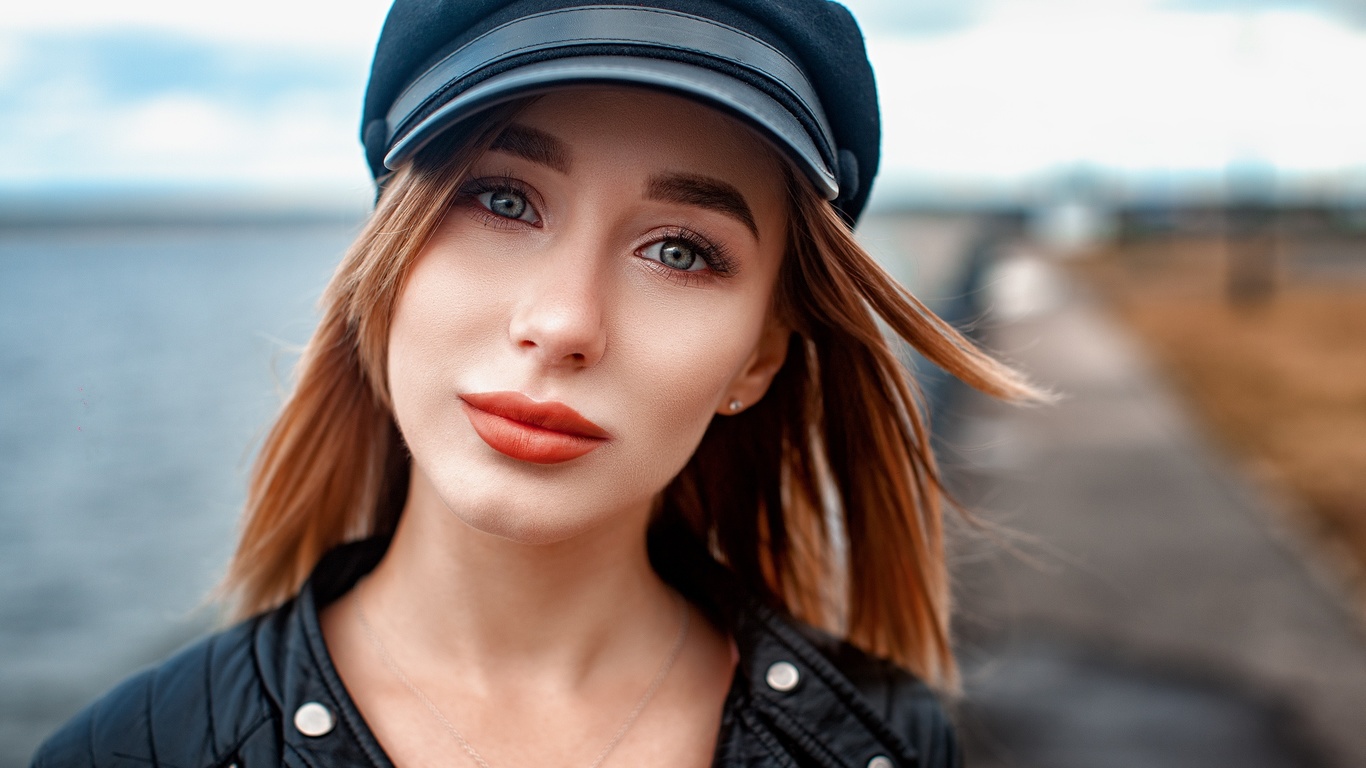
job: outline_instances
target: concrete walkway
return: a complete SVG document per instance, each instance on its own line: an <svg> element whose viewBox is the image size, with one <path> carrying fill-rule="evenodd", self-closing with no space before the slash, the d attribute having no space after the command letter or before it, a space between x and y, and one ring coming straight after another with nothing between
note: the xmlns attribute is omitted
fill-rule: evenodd
<svg viewBox="0 0 1366 768"><path fill-rule="evenodd" d="M1366 635L1344 589L1318 567L1275 500L1251 485L1195 428L1192 415L1153 369L1142 351L1087 294L1046 261L1022 256L1007 261L986 295L1002 312L990 323L986 343L1067 398L1051 408L1011 408L973 395L956 400L949 410L951 476L968 504L1007 533L962 536L957 555L967 695L961 708L973 766L1297 766L1366 767Z"/></svg>

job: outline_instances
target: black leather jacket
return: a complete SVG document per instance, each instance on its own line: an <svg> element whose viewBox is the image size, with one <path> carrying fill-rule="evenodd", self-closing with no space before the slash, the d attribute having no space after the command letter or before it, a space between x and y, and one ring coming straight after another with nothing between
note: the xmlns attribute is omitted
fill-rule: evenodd
<svg viewBox="0 0 1366 768"><path fill-rule="evenodd" d="M341 547L324 558L294 601L196 643L160 665L136 675L87 708L47 740L34 757L33 768L85 766L144 768L265 768L270 766L391 768L391 764L346 692L325 648L317 610L343 594L378 562L388 542L376 540ZM931 691L907 672L798 622L740 591L729 573L708 558L709 575L679 589L732 633L741 656L725 705L713 766L859 768L938 768L961 764L951 725ZM783 661L796 667L796 682L773 675L782 691L768 682L770 668Z"/></svg>

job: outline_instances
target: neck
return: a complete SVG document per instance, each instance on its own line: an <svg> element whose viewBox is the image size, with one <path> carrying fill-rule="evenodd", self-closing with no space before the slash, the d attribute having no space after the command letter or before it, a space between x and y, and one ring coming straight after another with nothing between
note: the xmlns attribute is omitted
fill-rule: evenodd
<svg viewBox="0 0 1366 768"><path fill-rule="evenodd" d="M630 653L645 638L666 638L678 630L678 600L651 568L644 543L649 507L607 517L611 522L554 542L528 544L477 530L444 505L431 487L416 476L398 529L384 559L358 591L368 613L402 639L408 653L439 666L451 663L491 680L511 674L552 675L571 685L617 654Z"/></svg>

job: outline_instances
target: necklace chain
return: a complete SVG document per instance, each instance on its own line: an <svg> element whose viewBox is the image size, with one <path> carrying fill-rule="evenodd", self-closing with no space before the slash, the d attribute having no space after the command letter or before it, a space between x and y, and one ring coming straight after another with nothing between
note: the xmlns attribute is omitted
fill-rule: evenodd
<svg viewBox="0 0 1366 768"><path fill-rule="evenodd" d="M463 750L481 768L492 768L489 764L436 705L403 671L392 657L368 620L357 588L353 593L358 619L363 631L390 672L419 700ZM680 629L667 656L644 693L588 768L599 768L608 756L623 739L657 691L681 653L689 626L689 614L686 601L680 598Z"/></svg>

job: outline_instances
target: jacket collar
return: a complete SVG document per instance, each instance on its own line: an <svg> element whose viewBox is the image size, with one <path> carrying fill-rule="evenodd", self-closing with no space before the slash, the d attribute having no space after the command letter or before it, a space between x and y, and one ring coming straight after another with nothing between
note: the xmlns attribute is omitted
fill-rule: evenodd
<svg viewBox="0 0 1366 768"><path fill-rule="evenodd" d="M281 714L284 748L311 766L372 766L376 768L394 768L392 763L364 721L341 680L325 644L319 619L319 611L348 591L378 564L388 546L388 539L371 539L337 547L322 558L294 601L267 615L258 627L255 646L257 664L267 690ZM309 716L313 721L299 722Z"/></svg>
<svg viewBox="0 0 1366 768"><path fill-rule="evenodd" d="M892 765L908 768L917 764L915 751L893 731L831 659L849 648L837 639L800 623L745 591L731 572L704 553L660 570L663 576L733 636L739 655L736 673L725 704L714 765L776 766L793 764L789 755L794 747L830 766L866 766L876 756L892 756ZM377 768L394 768L345 689L324 642L317 612L348 591L378 564L388 546L388 539L372 539L345 545L326 554L294 601L258 620L255 642L256 661L268 694L282 715L284 746L309 766L367 765Z"/></svg>

